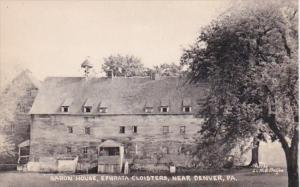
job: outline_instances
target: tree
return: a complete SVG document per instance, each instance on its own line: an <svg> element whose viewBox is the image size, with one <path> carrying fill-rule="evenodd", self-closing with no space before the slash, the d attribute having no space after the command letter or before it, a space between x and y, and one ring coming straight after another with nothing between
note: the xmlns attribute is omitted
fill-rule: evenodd
<svg viewBox="0 0 300 187"><path fill-rule="evenodd" d="M190 49L186 49L181 59L182 64L188 65L190 69L191 82L196 82L206 79L210 84L210 93L202 113L206 120L201 131L203 136L199 138L199 149L195 154L201 158L204 149L211 150L206 154L215 154L219 153L228 154L238 145L247 145L249 139L258 138L262 139L267 135L281 143L286 158L289 187L299 186L298 171L298 73L297 54L298 42L297 7L291 2L265 5L258 3L256 7L241 8L237 11L229 13L212 23L202 31L195 44Z"/></svg>
<svg viewBox="0 0 300 187"><path fill-rule="evenodd" d="M183 73L182 68L182 66L178 65L177 65L174 63L169 64L165 63L160 65L154 66L154 71L159 73L160 75L165 76L177 76L182 74Z"/></svg>
<svg viewBox="0 0 300 187"><path fill-rule="evenodd" d="M117 55L110 55L109 57L105 58L104 59L104 64L102 65L102 69L106 72L110 70L113 71L114 76L124 76L128 77L137 76L145 76L150 75L150 72L148 68L145 68L140 59L132 55L129 55L123 56L119 54Z"/></svg>
<svg viewBox="0 0 300 187"><path fill-rule="evenodd" d="M1 106L0 113L0 161L4 162L5 163L12 163L16 160L16 156L17 152L16 151L16 147L14 142L15 138L12 135L12 126L14 122L15 114L17 103L15 98L16 94L11 94L13 95L2 93L1 92L0 103L0 108Z"/></svg>
<svg viewBox="0 0 300 187"><path fill-rule="evenodd" d="M14 79L7 83L6 88L0 94L0 157L0 161L6 163L16 163L17 159L18 152L17 145L24 141L29 139L30 133L29 129L30 125L30 116L28 113L32 105L33 101L35 97L35 93L40 85L40 82L34 78L29 70L25 70L18 74Z"/></svg>
<svg viewBox="0 0 300 187"><path fill-rule="evenodd" d="M14 163L15 159L15 153L16 155L15 149L15 145L12 140L12 137L4 133L1 133L0 136L0 160L3 161L5 162L3 163Z"/></svg>

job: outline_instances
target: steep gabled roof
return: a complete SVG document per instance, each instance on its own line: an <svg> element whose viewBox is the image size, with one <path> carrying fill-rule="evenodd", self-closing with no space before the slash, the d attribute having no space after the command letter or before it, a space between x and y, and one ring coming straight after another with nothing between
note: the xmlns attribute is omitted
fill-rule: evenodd
<svg viewBox="0 0 300 187"><path fill-rule="evenodd" d="M26 69L27 70L22 71L19 75L14 78L12 82L17 81L19 79L25 79L27 78L33 85L34 86L37 88L40 88L41 86L41 81L40 81L36 78L35 78L30 70Z"/></svg>
<svg viewBox="0 0 300 187"><path fill-rule="evenodd" d="M33 114L63 114L60 111L61 104L68 98L72 98L73 101L67 114L63 113L65 115L92 115L135 114L146 114L144 110L146 103L150 102L153 107L153 112L150 114L160 114L159 109L162 100L166 100L169 105L170 109L168 113L164 113L164 115L171 114L187 114L182 112L182 102L184 98L190 98L192 103L193 111L198 111L199 105L197 104L197 100L205 98L208 87L205 83L195 85L187 84L185 79L177 77L166 77L159 80L152 80L148 77L119 78L115 77L114 79L104 78L94 78L86 79L83 77L49 77L44 82L35 100L30 113ZM83 113L82 108L88 100L89 105L93 103L93 108L91 112L87 114ZM96 109L104 103L108 109L107 113L102 114Z"/></svg>

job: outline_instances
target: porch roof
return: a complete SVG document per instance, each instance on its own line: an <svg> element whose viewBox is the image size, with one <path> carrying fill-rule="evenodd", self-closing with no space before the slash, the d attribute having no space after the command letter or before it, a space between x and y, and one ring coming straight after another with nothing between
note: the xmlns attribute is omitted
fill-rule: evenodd
<svg viewBox="0 0 300 187"><path fill-rule="evenodd" d="M105 141L98 146L101 147L120 147L123 145L113 140L107 140Z"/></svg>
<svg viewBox="0 0 300 187"><path fill-rule="evenodd" d="M24 141L17 146L19 147L23 147L30 146L30 140L26 140Z"/></svg>

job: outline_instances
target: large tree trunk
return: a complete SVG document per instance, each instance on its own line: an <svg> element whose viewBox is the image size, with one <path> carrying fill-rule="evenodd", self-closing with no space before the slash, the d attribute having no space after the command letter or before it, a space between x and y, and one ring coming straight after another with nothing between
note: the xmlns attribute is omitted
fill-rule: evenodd
<svg viewBox="0 0 300 187"><path fill-rule="evenodd" d="M288 143L285 138L276 125L275 116L273 113L267 120L269 126L273 132L277 135L280 142L284 151L286 158L287 169L288 175L288 187L298 187L299 185L298 165L298 144L299 142L298 121L294 121L297 123L294 128L293 137L291 142L291 146L288 145Z"/></svg>
<svg viewBox="0 0 300 187"><path fill-rule="evenodd" d="M299 144L298 120L295 120L295 124L292 141L291 142L291 146L289 146L284 136L280 131L276 124L275 115L276 114L271 114L267 119L266 117L266 122L268 122L269 126L271 129L277 136L280 142L285 154L287 169L288 175L288 179L289 187L298 187L299 185L298 163L298 142Z"/></svg>
<svg viewBox="0 0 300 187"><path fill-rule="evenodd" d="M252 156L251 161L248 166L248 167L259 166L259 141L255 136L253 140Z"/></svg>
<svg viewBox="0 0 300 187"><path fill-rule="evenodd" d="M285 150L286 159L287 163L288 181L289 187L298 187L299 185L298 165L298 145L299 139L298 130L296 130L298 129L294 130L294 135L291 143L291 147L287 150Z"/></svg>
<svg viewBox="0 0 300 187"><path fill-rule="evenodd" d="M297 158L298 160L298 153L294 153L296 152L292 153L288 156L286 156L287 164L288 180L288 187L298 187L299 185L298 167Z"/></svg>

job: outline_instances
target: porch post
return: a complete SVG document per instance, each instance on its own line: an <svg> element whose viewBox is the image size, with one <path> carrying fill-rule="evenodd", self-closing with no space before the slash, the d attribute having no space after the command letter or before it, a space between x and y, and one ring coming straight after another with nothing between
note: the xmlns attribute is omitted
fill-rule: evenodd
<svg viewBox="0 0 300 187"><path fill-rule="evenodd" d="M18 146L19 150L18 148L18 164L20 164L20 156L21 158L20 152L20 148L21 150L20 146Z"/></svg>

